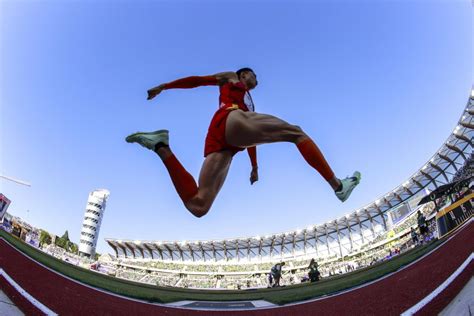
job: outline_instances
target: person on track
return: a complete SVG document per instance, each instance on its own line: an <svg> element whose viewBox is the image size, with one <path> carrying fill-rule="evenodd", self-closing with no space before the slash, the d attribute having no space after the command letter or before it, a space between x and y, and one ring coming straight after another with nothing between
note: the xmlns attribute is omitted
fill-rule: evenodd
<svg viewBox="0 0 474 316"><path fill-rule="evenodd" d="M272 287L279 287L282 274L282 269L285 264L285 262L281 262L274 265L271 269L269 275L269 286Z"/></svg>

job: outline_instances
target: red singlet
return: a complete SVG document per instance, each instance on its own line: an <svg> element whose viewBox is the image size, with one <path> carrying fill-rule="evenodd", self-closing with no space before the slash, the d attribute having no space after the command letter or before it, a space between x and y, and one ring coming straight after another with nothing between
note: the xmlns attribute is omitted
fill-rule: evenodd
<svg viewBox="0 0 474 316"><path fill-rule="evenodd" d="M204 157L205 157L211 153L221 151L226 149L231 150L234 154L245 149L227 144L225 137L225 127L228 114L233 110L254 111L254 107L252 99L249 93L241 82L236 83L227 83L221 86L219 99L220 105L218 111L214 114L209 127L205 142Z"/></svg>

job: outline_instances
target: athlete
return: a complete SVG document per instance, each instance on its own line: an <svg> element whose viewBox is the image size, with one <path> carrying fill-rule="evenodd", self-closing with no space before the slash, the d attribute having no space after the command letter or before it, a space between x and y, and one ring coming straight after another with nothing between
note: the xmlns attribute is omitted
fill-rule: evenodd
<svg viewBox="0 0 474 316"><path fill-rule="evenodd" d="M146 148L153 151L160 157L168 171L177 192L187 209L197 217L201 217L208 213L225 180L234 155L238 152L247 149L252 165L250 180L251 184L258 180L258 168L256 150L256 145L278 142L293 142L308 164L318 171L334 190L337 197L343 202L348 198L354 188L359 184L361 176L359 172L354 172L353 176L341 180L336 177L317 146L309 136L298 126L290 124L274 116L256 113L250 91L257 86L257 78L253 70L249 68L243 68L235 72L224 72L209 76L192 76L156 86L148 91L148 100L151 100L164 91L170 89L185 89L213 85L220 87L219 108L212 118L205 142L204 155L205 159L199 175L198 186L192 176L184 168L173 153L169 144L169 130L160 130L153 132L138 132L128 136L125 140L130 143L136 142Z"/></svg>

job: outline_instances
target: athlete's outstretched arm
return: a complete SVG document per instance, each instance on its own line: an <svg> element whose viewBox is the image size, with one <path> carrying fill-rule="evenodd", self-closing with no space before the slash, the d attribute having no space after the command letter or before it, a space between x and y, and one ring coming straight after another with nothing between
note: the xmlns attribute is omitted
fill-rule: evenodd
<svg viewBox="0 0 474 316"><path fill-rule="evenodd" d="M251 170L250 180L251 184L252 184L257 181L258 181L258 170L257 159L256 146L252 146L254 147L248 147L247 149L252 166L252 172Z"/></svg>
<svg viewBox="0 0 474 316"><path fill-rule="evenodd" d="M193 76L180 79L167 83L161 84L155 87L148 90L148 100L152 99L159 94L164 90L171 89L188 89L203 86L216 85L221 85L227 82L232 81L238 81L238 78L235 72L224 72L213 75L205 76Z"/></svg>

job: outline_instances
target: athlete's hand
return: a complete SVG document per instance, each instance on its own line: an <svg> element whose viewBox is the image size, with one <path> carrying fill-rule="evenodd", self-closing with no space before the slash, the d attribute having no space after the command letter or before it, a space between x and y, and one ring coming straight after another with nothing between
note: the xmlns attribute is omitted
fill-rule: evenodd
<svg viewBox="0 0 474 316"><path fill-rule="evenodd" d="M250 182L252 186L257 180L258 182L258 167L253 167L250 175Z"/></svg>
<svg viewBox="0 0 474 316"><path fill-rule="evenodd" d="M165 87L165 84L162 84L158 86L148 90L147 92L148 94L147 100L151 100L163 91Z"/></svg>

